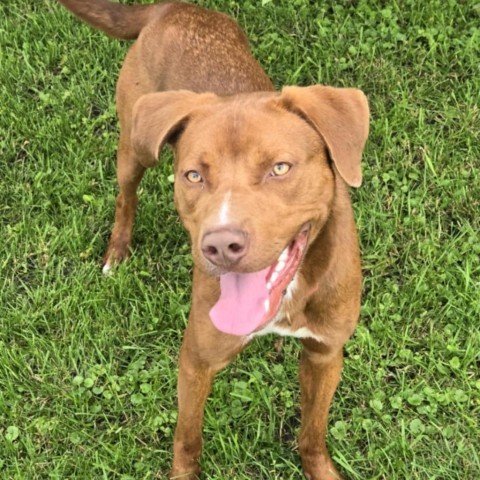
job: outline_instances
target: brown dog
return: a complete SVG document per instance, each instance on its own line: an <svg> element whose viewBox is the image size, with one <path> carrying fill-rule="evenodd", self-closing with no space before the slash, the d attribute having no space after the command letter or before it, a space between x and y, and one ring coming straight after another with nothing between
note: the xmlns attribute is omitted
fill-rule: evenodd
<svg viewBox="0 0 480 480"><path fill-rule="evenodd" d="M137 201L136 190L146 168L154 165L164 144L171 143L175 152L175 202L181 218L191 237L194 264L192 308L181 351L178 390L179 413L174 445L174 459L170 478L194 479L199 472L203 410L215 375L256 336L272 332L299 337L304 346L300 369L302 425L299 448L306 477L313 480L331 480L341 478L330 459L325 442L328 408L339 380L342 364L342 347L353 331L359 314L361 277L357 238L347 185L358 187L361 182L360 158L368 133L368 105L362 91L319 86L286 88L274 93L272 83L250 53L247 39L234 21L227 16L184 3L171 2L144 6L125 6L102 0L59 0L81 19L117 38L139 38L127 54L118 82L117 103L121 132L118 153L118 179L120 190L116 205L115 223L104 261L104 272L128 256Z"/></svg>

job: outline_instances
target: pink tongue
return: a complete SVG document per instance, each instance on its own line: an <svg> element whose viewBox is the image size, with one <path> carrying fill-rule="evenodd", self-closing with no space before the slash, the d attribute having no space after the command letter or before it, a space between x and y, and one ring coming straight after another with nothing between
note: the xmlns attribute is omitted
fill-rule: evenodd
<svg viewBox="0 0 480 480"><path fill-rule="evenodd" d="M210 311L210 318L217 329L225 333L233 335L242 336L246 335L252 332L261 325L266 313L264 303L269 297L268 291L266 285L266 276L270 268L268 267L258 272L245 274L229 273L225 274L220 277L220 285L221 291L220 298Z"/></svg>

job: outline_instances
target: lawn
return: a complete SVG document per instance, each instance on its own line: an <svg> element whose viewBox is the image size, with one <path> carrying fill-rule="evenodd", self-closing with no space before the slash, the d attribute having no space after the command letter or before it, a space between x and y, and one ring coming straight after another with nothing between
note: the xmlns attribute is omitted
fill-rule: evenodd
<svg viewBox="0 0 480 480"><path fill-rule="evenodd" d="M142 479L167 478L176 416L176 360L189 309L191 261L188 240L177 218L172 199L171 156L147 174L142 184L132 259L109 277L102 276L99 262L112 224L116 191L115 154L118 130L114 102L115 81L129 42L114 41L75 20L53 0L1 0L0 15L0 477L7 479ZM328 439L331 454L348 479L357 480L475 480L480 478L480 6L478 0L326 1L205 0L197 3L232 14L248 33L255 54L277 86L321 83L362 88L369 98L372 113L371 132L364 156L364 184L352 193L360 234L364 275L363 309L359 328L346 346L343 379L332 406ZM203 468L207 479L301 479L296 440L299 428L298 341L287 338L280 353L274 349L274 336L256 340L233 364L218 376L205 415Z"/></svg>

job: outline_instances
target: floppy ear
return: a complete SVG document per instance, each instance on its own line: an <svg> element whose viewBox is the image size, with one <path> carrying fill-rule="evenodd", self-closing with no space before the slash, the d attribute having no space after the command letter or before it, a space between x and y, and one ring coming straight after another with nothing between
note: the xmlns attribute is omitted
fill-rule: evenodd
<svg viewBox="0 0 480 480"><path fill-rule="evenodd" d="M325 142L331 158L340 174L347 184L354 187L359 187L362 181L361 164L361 155L369 132L369 109L366 97L360 89L336 88L317 85L309 87L284 87L281 93L280 101L287 109L299 115L316 129Z"/></svg>
<svg viewBox="0 0 480 480"><path fill-rule="evenodd" d="M183 90L147 94L140 97L133 107L133 118L131 134L131 140L134 150L138 154L140 162L146 167L151 167L155 165L161 150L165 143L170 143L185 126L189 116L199 107L214 100L217 96L208 92L200 94Z"/></svg>

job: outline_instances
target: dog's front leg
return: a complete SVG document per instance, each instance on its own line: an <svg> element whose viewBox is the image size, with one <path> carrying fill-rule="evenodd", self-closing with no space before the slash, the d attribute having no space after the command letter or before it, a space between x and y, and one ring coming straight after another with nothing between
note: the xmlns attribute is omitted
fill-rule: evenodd
<svg viewBox="0 0 480 480"><path fill-rule="evenodd" d="M299 442L299 447L304 473L308 480L338 480L342 478L333 464L326 446L326 433L329 407L340 378L343 360L343 354L341 349L333 352L325 346L311 339L303 340L304 347L300 367L301 405L301 420L302 424Z"/></svg>
<svg viewBox="0 0 480 480"><path fill-rule="evenodd" d="M145 167L140 163L130 144L130 135L123 130L120 137L117 155L117 178L120 189L120 191L116 199L115 222L106 252L103 259L104 273L108 273L114 265L129 257L134 219L137 207L137 189L145 171Z"/></svg>
<svg viewBox="0 0 480 480"><path fill-rule="evenodd" d="M174 441L174 458L169 479L196 480L200 471L199 460L202 447L202 426L205 403L210 392L213 379L217 372L227 365L238 352L243 349L244 344L242 339L223 334L214 328L208 316L199 318L192 313L185 333L180 355L178 385L178 418Z"/></svg>

